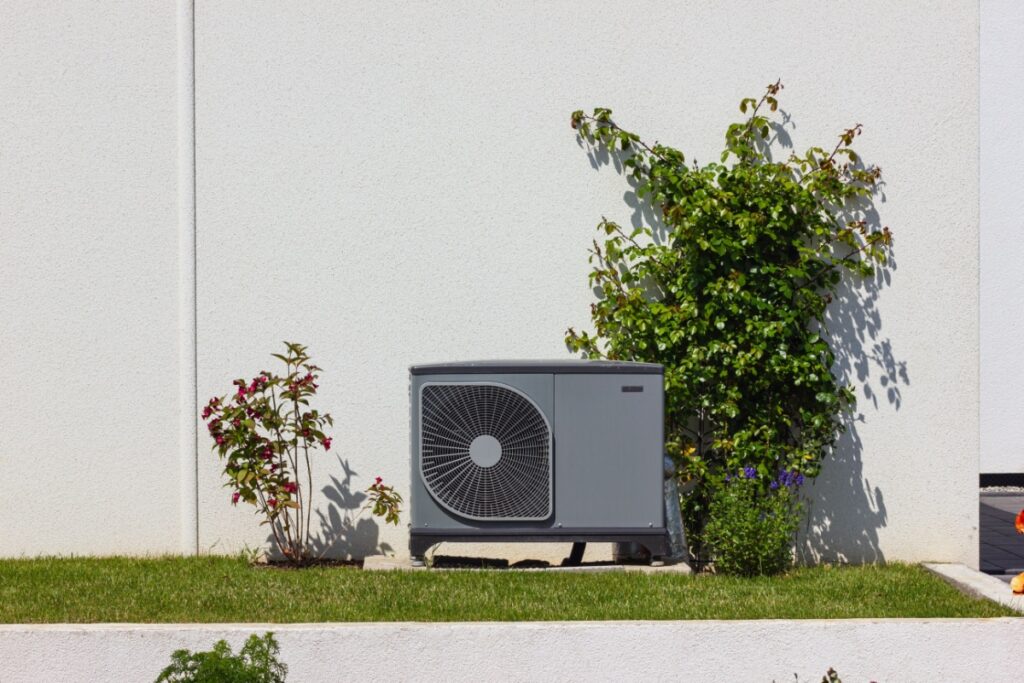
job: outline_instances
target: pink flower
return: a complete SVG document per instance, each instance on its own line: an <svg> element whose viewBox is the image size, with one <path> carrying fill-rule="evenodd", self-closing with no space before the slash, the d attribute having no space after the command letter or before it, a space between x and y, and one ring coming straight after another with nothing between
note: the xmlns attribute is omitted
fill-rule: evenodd
<svg viewBox="0 0 1024 683"><path fill-rule="evenodd" d="M236 492L232 494L231 501L233 505L237 504L240 498L240 493Z"/></svg>
<svg viewBox="0 0 1024 683"><path fill-rule="evenodd" d="M272 497L267 499L267 503L268 507L273 508L277 506L277 499Z"/></svg>
<svg viewBox="0 0 1024 683"><path fill-rule="evenodd" d="M297 484L294 482L286 482L283 487L284 491L290 494L294 495L297 491Z"/></svg>
<svg viewBox="0 0 1024 683"><path fill-rule="evenodd" d="M325 451L329 451L331 447L332 441L332 437L328 437L324 439L321 442L325 450Z"/></svg>
<svg viewBox="0 0 1024 683"><path fill-rule="evenodd" d="M240 427L241 423L241 422L238 418L234 418L236 419L232 420L232 425L236 428Z"/></svg>
<svg viewBox="0 0 1024 683"><path fill-rule="evenodd" d="M222 435L218 435L215 440L218 445L223 445L225 441L224 437Z"/></svg>
<svg viewBox="0 0 1024 683"><path fill-rule="evenodd" d="M268 446L263 449L261 453L261 458L265 460L269 460L272 456L272 449Z"/></svg>
<svg viewBox="0 0 1024 683"><path fill-rule="evenodd" d="M237 390L236 398L244 398L246 393L246 389L244 383L245 382L241 382L238 387L238 392Z"/></svg>
<svg viewBox="0 0 1024 683"><path fill-rule="evenodd" d="M382 482L382 477L378 476L375 479L375 485L379 486Z"/></svg>
<svg viewBox="0 0 1024 683"><path fill-rule="evenodd" d="M202 414L202 419L206 419L209 418L212 413L212 408L208 405L203 409Z"/></svg>

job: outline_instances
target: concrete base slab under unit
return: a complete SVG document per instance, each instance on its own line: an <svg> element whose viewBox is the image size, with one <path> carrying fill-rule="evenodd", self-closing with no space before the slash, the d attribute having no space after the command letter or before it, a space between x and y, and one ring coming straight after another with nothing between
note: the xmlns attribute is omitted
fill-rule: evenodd
<svg viewBox="0 0 1024 683"><path fill-rule="evenodd" d="M615 564L608 560L592 561L588 559L578 566L561 566L560 560L553 562L524 558L513 561L503 558L452 556L434 556L435 563L431 571L449 571L491 569L514 571L547 572L574 572L589 573L612 572L631 572L651 574L692 574L692 568L687 563L667 564L656 566L644 564ZM408 558L380 556L371 556L364 559L363 569L368 571L423 570L427 567L412 565Z"/></svg>

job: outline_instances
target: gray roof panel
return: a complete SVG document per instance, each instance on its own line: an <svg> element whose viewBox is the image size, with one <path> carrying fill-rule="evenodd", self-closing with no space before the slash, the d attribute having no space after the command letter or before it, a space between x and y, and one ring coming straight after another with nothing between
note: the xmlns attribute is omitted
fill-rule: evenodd
<svg viewBox="0 0 1024 683"><path fill-rule="evenodd" d="M410 375L476 374L664 374L664 368L661 364L619 361L570 359L566 360L502 360L451 362L414 365L410 367Z"/></svg>

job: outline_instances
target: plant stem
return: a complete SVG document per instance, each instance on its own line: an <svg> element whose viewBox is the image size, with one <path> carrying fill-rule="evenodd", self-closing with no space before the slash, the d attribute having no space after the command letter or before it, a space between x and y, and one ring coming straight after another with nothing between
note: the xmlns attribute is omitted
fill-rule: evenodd
<svg viewBox="0 0 1024 683"><path fill-rule="evenodd" d="M304 545L307 549L309 545L313 492L311 467L309 457L308 446L304 446L306 470L308 486L308 490L306 502L306 517ZM299 513L301 518L302 509L300 506ZM297 491L301 496L301 487ZM298 481L298 474L296 477L296 484Z"/></svg>

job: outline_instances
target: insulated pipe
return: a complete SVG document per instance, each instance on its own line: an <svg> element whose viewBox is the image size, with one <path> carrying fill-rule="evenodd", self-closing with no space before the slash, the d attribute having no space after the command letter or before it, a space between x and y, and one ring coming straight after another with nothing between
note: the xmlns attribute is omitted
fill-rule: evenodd
<svg viewBox="0 0 1024 683"><path fill-rule="evenodd" d="M665 514L666 527L669 534L669 544L670 554L664 559L671 563L675 563L687 561L689 556L682 520L680 502L680 494L675 475L675 464L667 455L664 459L664 488Z"/></svg>

